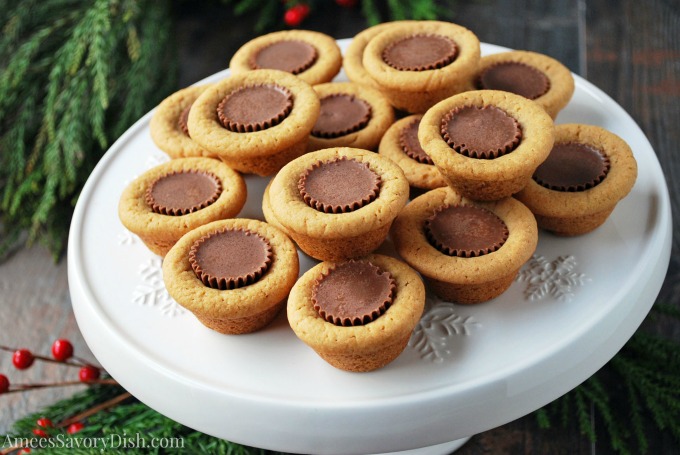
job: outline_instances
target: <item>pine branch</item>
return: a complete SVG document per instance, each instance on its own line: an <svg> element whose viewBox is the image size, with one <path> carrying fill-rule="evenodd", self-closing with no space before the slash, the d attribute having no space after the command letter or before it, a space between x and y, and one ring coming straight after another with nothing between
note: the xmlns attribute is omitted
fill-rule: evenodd
<svg viewBox="0 0 680 455"><path fill-rule="evenodd" d="M63 248L75 199L90 172L108 146L134 121L156 104L174 88L173 67L169 8L167 3L147 0L52 0L48 1L3 1L2 9L0 52L0 142L3 152L0 156L0 257L11 249L14 242L23 241L21 231L28 231L28 243L39 240L48 246L57 258Z"/></svg>

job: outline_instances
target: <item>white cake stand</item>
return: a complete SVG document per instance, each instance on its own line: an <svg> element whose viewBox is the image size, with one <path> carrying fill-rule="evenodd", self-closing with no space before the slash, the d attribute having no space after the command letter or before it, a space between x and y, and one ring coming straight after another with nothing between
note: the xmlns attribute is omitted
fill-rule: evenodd
<svg viewBox="0 0 680 455"><path fill-rule="evenodd" d="M477 306L452 305L429 297L426 311L406 350L398 359L379 371L357 374L335 370L295 337L282 313L272 325L254 334L227 337L207 329L175 303L165 291L160 270L161 259L150 252L118 222L117 207L122 190L136 175L168 158L151 142L148 126L151 112L131 127L108 151L85 184L73 217L68 250L69 281L75 317L87 343L104 368L138 399L170 418L205 433L247 445L289 452L335 454L363 454L413 450L411 454L448 454L470 436L512 421L563 395L600 369L636 331L658 294L669 263L671 236L671 214L667 187L654 151L637 125L619 105L587 81L576 76L576 92L568 107L558 116L558 123L574 122L600 125L621 136L632 146L639 166L639 177L631 193L617 207L608 221L594 232L577 238L562 238L541 232L536 256L522 270L519 279L504 295ZM266 179L248 176L248 202L240 216L261 218L260 202ZM303 272L314 262L301 254ZM484 44L483 54L505 49ZM226 70L207 80L227 77ZM382 250L391 253L389 241Z"/></svg>

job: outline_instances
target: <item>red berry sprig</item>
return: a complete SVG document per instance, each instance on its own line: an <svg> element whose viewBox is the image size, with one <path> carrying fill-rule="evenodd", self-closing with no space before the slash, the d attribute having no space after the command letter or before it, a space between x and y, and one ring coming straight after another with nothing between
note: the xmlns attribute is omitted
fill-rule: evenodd
<svg viewBox="0 0 680 455"><path fill-rule="evenodd" d="M66 430L68 434L74 434L79 432L86 427L85 426L82 422L74 422L68 426L67 430Z"/></svg>
<svg viewBox="0 0 680 455"><path fill-rule="evenodd" d="M292 27L296 27L300 25L309 14L310 10L309 5L303 3L299 3L292 6L284 12L284 21L288 26Z"/></svg>
<svg viewBox="0 0 680 455"><path fill-rule="evenodd" d="M24 370L31 367L37 359L38 360L57 363L80 368L79 372L78 381L67 381L55 383L11 384L7 376L0 374L0 395L3 394L42 388L66 386L84 384L102 384L117 385L118 383L113 379L100 379L102 371L100 367L95 366L88 362L73 356L74 351L73 346L70 341L63 339L57 339L52 346L52 357L41 356L33 353L27 349L18 349L5 346L0 346L0 350L12 352L12 361L14 366L19 370Z"/></svg>

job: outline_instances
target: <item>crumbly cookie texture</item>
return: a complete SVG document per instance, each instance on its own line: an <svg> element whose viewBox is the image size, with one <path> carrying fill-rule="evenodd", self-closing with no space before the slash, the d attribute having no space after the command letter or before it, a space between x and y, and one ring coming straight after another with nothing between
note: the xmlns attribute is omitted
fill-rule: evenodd
<svg viewBox="0 0 680 455"><path fill-rule="evenodd" d="M309 137L308 151L313 151L335 147L350 147L371 150L376 149L384 133L394 122L394 110L385 96L379 90L350 82L331 82L333 83L320 84L313 87L320 99L335 95L349 95L368 104L370 108L370 116L367 125L357 131L332 138L317 137L313 134Z"/></svg>
<svg viewBox="0 0 680 455"><path fill-rule="evenodd" d="M377 249L387 236L391 223L408 200L409 186L403 172L394 162L375 153L365 150L343 147L337 147L309 153L289 163L274 177L268 192L272 214L303 251L311 256L321 260L340 260L363 256ZM356 210L346 213L326 213L310 207L304 200L298 187L299 179L306 170L318 163L329 162L343 157L349 158L368 165L369 169L380 176L381 181L378 195L373 201Z"/></svg>
<svg viewBox="0 0 680 455"><path fill-rule="evenodd" d="M216 220L234 217L240 212L246 201L247 189L242 176L217 159L192 157L175 159L155 167L138 177L126 187L121 196L118 209L119 217L124 226L139 237L152 252L163 257L182 235L197 227ZM192 213L174 216L155 213L146 200L147 189L157 179L173 172L183 171L204 171L216 176L221 182L222 190L216 201L206 207Z"/></svg>
<svg viewBox="0 0 680 455"><path fill-rule="evenodd" d="M155 144L172 158L210 156L215 155L202 147L183 131L180 125L181 118L199 96L207 89L209 85L200 85L198 86L191 86L180 90L170 95L159 104L150 121L150 134Z"/></svg>
<svg viewBox="0 0 680 455"><path fill-rule="evenodd" d="M572 98L575 88L574 78L570 70L560 62L546 55L534 52L517 50L488 55L481 58L478 75L489 68L502 63L519 63L524 64L541 72L549 80L549 87L546 93L533 100L544 108L554 120L560 111L565 107Z"/></svg>
<svg viewBox="0 0 680 455"><path fill-rule="evenodd" d="M177 302L195 315L200 322L209 328L225 334L234 334L249 333L260 329L271 322L285 304L286 299L298 276L299 268L297 251L291 240L278 229L262 221L247 219L232 219L212 222L194 229L181 238L163 260L163 277L168 292ZM205 286L192 269L189 259L189 252L193 244L203 236L226 228L232 229L236 228L245 229L258 234L267 240L273 251L273 259L264 275L255 283L234 289L220 290Z"/></svg>
<svg viewBox="0 0 680 455"><path fill-rule="evenodd" d="M449 185L468 198L479 200L498 200L512 195L528 184L534 171L547 157L552 147L554 139L554 123L545 110L535 103L523 97L507 92L491 90L479 90L459 94L440 102L427 111L421 121L418 134L419 140L423 148L432 159ZM442 121L448 113L457 108L495 106L518 122L522 134L520 142L511 152L492 159L483 159L469 157L455 151L442 136Z"/></svg>
<svg viewBox="0 0 680 455"><path fill-rule="evenodd" d="M272 175L289 161L305 153L309 135L319 113L319 100L311 86L292 74L276 70L254 70L232 76L211 86L196 100L189 114L188 125L194 140L216 155L231 167L240 172L261 175ZM217 114L218 106L223 99L238 89L259 85L272 85L284 88L291 93L293 101L292 109L280 123L259 131L245 132L231 131L223 126Z"/></svg>
<svg viewBox="0 0 680 455"><path fill-rule="evenodd" d="M573 142L591 146L605 154L609 160L610 168L604 179L594 187L581 191L555 191L540 185L533 178L526 187L516 195L517 199L523 202L535 215L540 228L565 236L582 235L595 229L604 223L620 200L629 194L637 178L637 163L630 147L623 139L611 132L598 126L579 124L561 124L555 128L555 145Z"/></svg>
<svg viewBox="0 0 680 455"><path fill-rule="evenodd" d="M422 113L439 101L470 88L471 81L478 68L480 56L480 43L475 34L462 26L446 22L432 21L417 21L419 22L397 24L385 29L369 40L363 52L363 66L369 75L396 108L412 113ZM390 45L401 40L416 35L433 35L445 37L453 41L457 48L457 55L452 62L440 68L418 71L403 71L390 66L383 58L384 51Z"/></svg>
<svg viewBox="0 0 680 455"><path fill-rule="evenodd" d="M343 62L343 68L347 76L352 82L369 86L378 89L379 87L364 67L363 62L364 51L370 40L382 32L401 24L413 24L417 21L393 21L379 24L368 28L355 35L345 51Z"/></svg>
<svg viewBox="0 0 680 455"><path fill-rule="evenodd" d="M262 49L270 45L283 41L302 41L314 47L317 53L317 58L310 67L295 76L312 85L329 82L338 74L342 65L342 57L341 52L335 40L326 34L305 30L284 30L260 36L244 44L233 56L229 65L231 72L235 75L250 71L254 69L251 62L254 55Z"/></svg>
<svg viewBox="0 0 680 455"><path fill-rule="evenodd" d="M392 160L402 169L411 187L427 190L445 186L447 185L446 181L442 176L439 170L432 164L421 163L410 157L404 151L400 139L403 130L413 122L418 120L422 117L419 115L412 115L401 119L392 124L386 132L381 140L379 147L379 154L383 155Z"/></svg>
<svg viewBox="0 0 680 455"><path fill-rule="evenodd" d="M527 207L513 198L508 198L494 202L476 202L465 198L451 188L446 187L432 190L410 202L396 219L391 230L391 237L398 253L407 263L421 274L438 296L444 300L464 304L480 303L498 296L510 286L522 265L531 257L536 248L538 240L537 224L534 217ZM431 244L425 233L425 222L437 209L446 206L471 205L488 210L500 218L508 228L509 234L507 240L497 251L476 257L460 257L444 254Z"/></svg>
<svg viewBox="0 0 680 455"><path fill-rule="evenodd" d="M337 326L323 319L314 308L312 302L312 290L315 280L335 265L331 262L322 262L308 271L300 278L291 291L287 306L288 320L296 335L326 361L333 366L346 371L363 372L381 368L396 359L406 346L413 330L422 315L425 301L425 289L422 281L415 271L397 259L381 255L370 255L360 260L365 260L390 273L396 284L396 289L393 302L384 314L367 324L349 327Z"/></svg>

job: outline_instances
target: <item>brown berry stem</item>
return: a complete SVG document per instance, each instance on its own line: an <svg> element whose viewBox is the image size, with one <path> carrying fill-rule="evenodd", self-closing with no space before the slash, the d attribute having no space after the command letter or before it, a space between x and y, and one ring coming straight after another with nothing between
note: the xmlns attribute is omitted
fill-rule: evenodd
<svg viewBox="0 0 680 455"><path fill-rule="evenodd" d="M61 422L60 422L55 426L60 427L65 427L75 422L81 421L99 412L114 406L131 397L132 396L129 392L125 392L113 398L67 419Z"/></svg>
<svg viewBox="0 0 680 455"><path fill-rule="evenodd" d="M113 379L100 379L83 382L84 381L68 381L53 383L18 384L13 386L11 389L4 393L5 394L21 392L38 389L54 387L58 387L80 385L91 385L95 384L102 385L118 385L117 381Z"/></svg>
<svg viewBox="0 0 680 455"><path fill-rule="evenodd" d="M75 356L71 357L72 361L67 360L63 361L60 361L47 356L43 356L32 353L34 358L40 360L59 364L63 364L76 367L91 366L97 366L83 359L76 357ZM18 348L13 348L6 346L0 345L0 349L9 352L15 352Z"/></svg>

